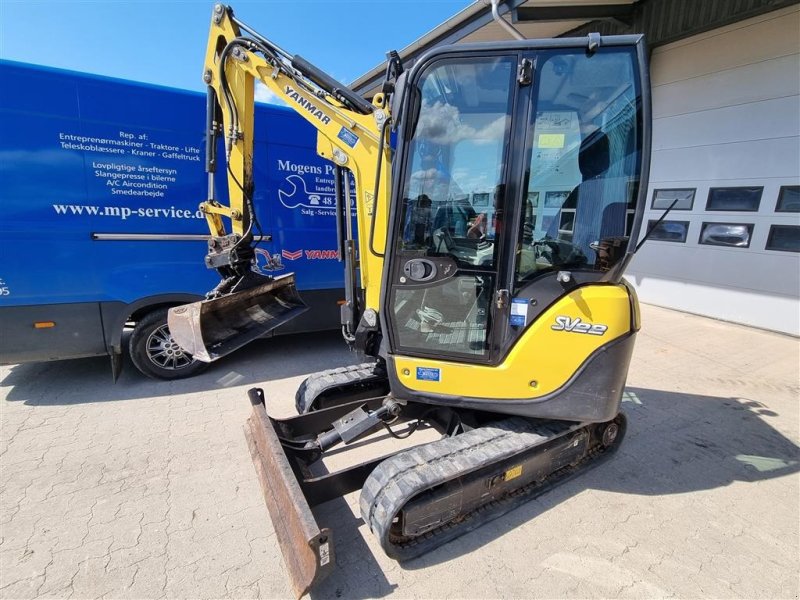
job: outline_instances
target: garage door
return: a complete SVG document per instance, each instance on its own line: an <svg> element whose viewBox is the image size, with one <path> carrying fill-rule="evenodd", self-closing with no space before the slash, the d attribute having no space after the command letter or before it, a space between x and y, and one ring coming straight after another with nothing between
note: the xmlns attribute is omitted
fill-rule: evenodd
<svg viewBox="0 0 800 600"><path fill-rule="evenodd" d="M679 203L637 255L627 276L637 288L642 301L800 336L800 157L800 57L797 44L800 27L800 9L794 6L654 49L651 61L654 124L651 181L644 224L655 221L676 197Z"/></svg>

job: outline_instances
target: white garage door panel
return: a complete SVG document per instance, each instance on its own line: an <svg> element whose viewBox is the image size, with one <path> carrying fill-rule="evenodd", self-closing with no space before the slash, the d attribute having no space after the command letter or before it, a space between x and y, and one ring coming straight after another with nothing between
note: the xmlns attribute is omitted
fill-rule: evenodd
<svg viewBox="0 0 800 600"><path fill-rule="evenodd" d="M638 284L632 280L641 300L645 302L670 308L679 308L687 312L791 334L796 336L800 335L800 312L796 298L770 295L743 290L734 290L726 288L717 288L692 282L665 280L654 277L646 277ZM686 304L686 299L692 299L691 304Z"/></svg>
<svg viewBox="0 0 800 600"><path fill-rule="evenodd" d="M798 94L800 86L800 58L796 54L759 63L658 87L652 90L653 108L653 117L657 118L737 105L774 98L793 96Z"/></svg>
<svg viewBox="0 0 800 600"><path fill-rule="evenodd" d="M656 86L740 66L751 64L797 52L798 31L800 27L800 11L796 6L791 8L767 14L746 23L740 23L678 42L667 47L654 49L651 64L653 72L652 84Z"/></svg>
<svg viewBox="0 0 800 600"><path fill-rule="evenodd" d="M786 178L796 175L800 161L800 149L796 137L717 145L654 151L652 155L651 179L655 182L675 180L677 178L687 181L693 181L713 179L747 179L760 180L772 178Z"/></svg>
<svg viewBox="0 0 800 600"><path fill-rule="evenodd" d="M705 111L657 119L653 122L653 150L659 150L680 148L700 144L709 145L783 137L788 132L800 131L800 111L798 111L799 96L767 100L710 111Z"/></svg>
<svg viewBox="0 0 800 600"><path fill-rule="evenodd" d="M797 256L790 253L770 252L768 258L765 251L757 252L744 249L703 247L699 251L697 243L700 227L699 223L692 225L687 244L652 241L646 242L635 258L629 270L631 275L638 281L643 277L652 276L667 280L688 281L730 289L747 289L751 291L796 297L800 284L800 272L797 268L798 261ZM763 225L764 231L760 242L754 238L750 248L763 248L769 225ZM765 256L770 261L771 269L764 269ZM713 218L707 220L716 221L721 219ZM639 269L640 264L645 270ZM742 221L737 218L732 221Z"/></svg>
<svg viewBox="0 0 800 600"><path fill-rule="evenodd" d="M794 6L656 49L652 61L654 123L650 202L654 188L696 188L693 209L672 212L667 219L690 222L686 243L650 242L643 247L629 271L642 301L798 335L800 315L800 253L765 250L771 225L800 223L798 213L775 213L775 206L781 185L797 185L800 180L800 57L798 53L800 8ZM705 211L710 187L764 186L758 212ZM728 248L698 244L703 222L754 224L750 248ZM645 221L657 219L663 212L647 209Z"/></svg>

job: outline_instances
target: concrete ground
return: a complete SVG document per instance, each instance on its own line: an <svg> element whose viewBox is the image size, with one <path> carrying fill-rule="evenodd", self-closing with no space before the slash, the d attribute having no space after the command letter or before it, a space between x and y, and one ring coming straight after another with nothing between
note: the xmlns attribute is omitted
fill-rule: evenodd
<svg viewBox="0 0 800 600"><path fill-rule="evenodd" d="M647 306L623 404L629 418L629 434L615 459L468 535L403 566L385 557L359 517L356 493L320 508L317 519L336 528L337 571L310 595L315 599L383 597L412 598L664 598L798 598L799 584L798 374L800 355L797 339ZM335 333L261 341L192 380L170 383L145 380L128 365L119 383L112 384L107 358L1 367L0 504L0 595L4 598L274 598L290 596L282 560L242 434L249 407L245 394L250 385L264 383L272 413L291 415L294 390L307 373L355 361Z"/></svg>

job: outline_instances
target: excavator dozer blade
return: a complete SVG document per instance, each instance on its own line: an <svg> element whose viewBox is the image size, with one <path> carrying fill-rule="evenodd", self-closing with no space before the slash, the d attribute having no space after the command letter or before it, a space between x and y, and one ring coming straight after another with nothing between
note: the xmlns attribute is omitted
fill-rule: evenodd
<svg viewBox="0 0 800 600"><path fill-rule="evenodd" d="M294 273L272 279L264 284L227 294L218 298L196 302L171 308L168 314L168 326L173 340L196 359L205 362L211 362L228 354L271 331L302 313L308 308L300 297L296 288Z"/></svg>
<svg viewBox="0 0 800 600"><path fill-rule="evenodd" d="M291 585L298 599L305 594L315 585L330 574L335 566L332 533L327 527L320 529L313 515L295 474L285 454L272 421L266 412L262 397L251 389L249 394L253 411L244 427L245 435L258 476L266 503L284 559Z"/></svg>

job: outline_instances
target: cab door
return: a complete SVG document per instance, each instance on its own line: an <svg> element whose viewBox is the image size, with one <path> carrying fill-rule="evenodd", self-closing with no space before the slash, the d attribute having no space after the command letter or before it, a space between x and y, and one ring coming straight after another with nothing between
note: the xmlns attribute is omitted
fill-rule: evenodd
<svg viewBox="0 0 800 600"><path fill-rule="evenodd" d="M457 357L476 362L489 361L495 316L493 308L504 253L502 238L511 157L513 114L517 101L518 52L448 57L434 61L413 80L409 105L410 118L403 147L403 175L394 191L396 211L390 252L388 304L385 308L395 351L406 354L435 357Z"/></svg>

